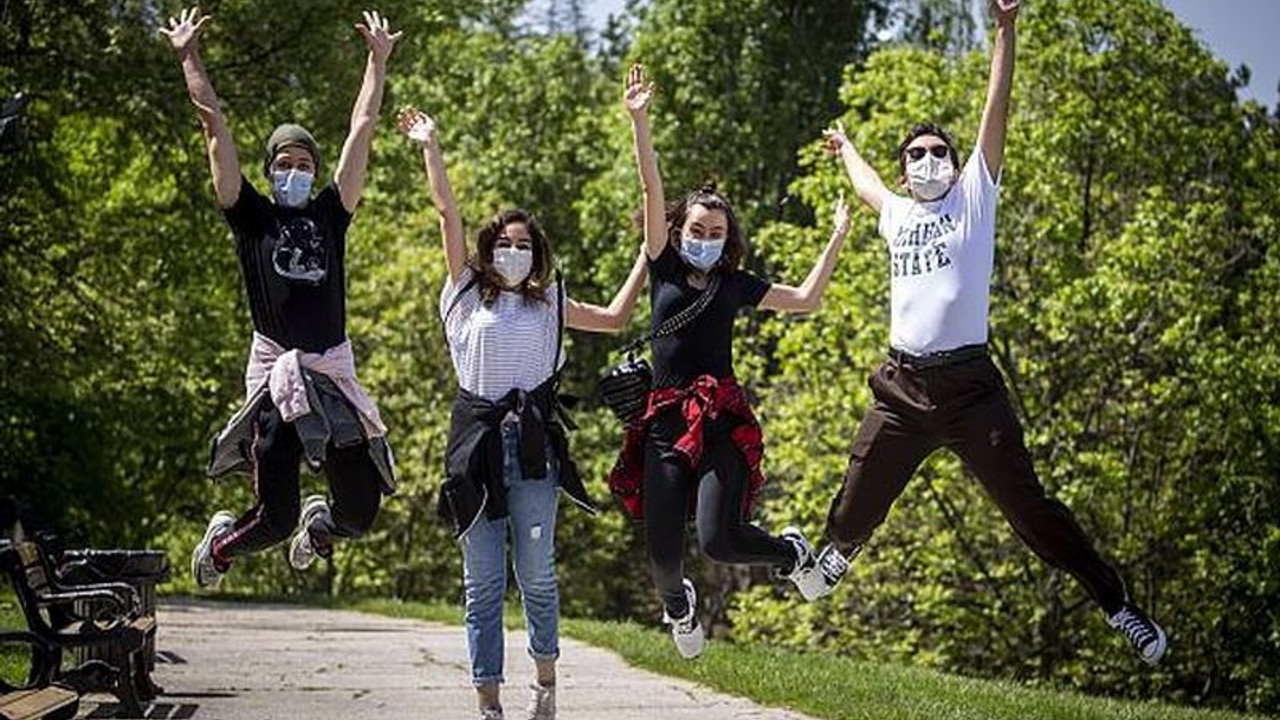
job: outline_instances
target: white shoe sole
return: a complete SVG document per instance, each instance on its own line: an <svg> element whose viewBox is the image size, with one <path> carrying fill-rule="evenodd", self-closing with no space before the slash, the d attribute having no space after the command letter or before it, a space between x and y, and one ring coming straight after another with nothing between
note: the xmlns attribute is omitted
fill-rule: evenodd
<svg viewBox="0 0 1280 720"><path fill-rule="evenodd" d="M314 562L317 556L313 547L309 547L304 551L301 546L305 543L310 546L308 527L312 515L317 512L316 508L328 509L328 503L324 496L314 495L304 499L300 513L298 527L290 541L288 556L288 563L295 569L301 571L307 570Z"/></svg>
<svg viewBox="0 0 1280 720"><path fill-rule="evenodd" d="M1154 652L1148 654L1144 653L1140 656L1144 662L1153 667L1158 665L1166 654L1168 649L1167 637L1162 627L1157 624L1156 627L1158 634L1157 640L1154 644L1155 648Z"/></svg>
<svg viewBox="0 0 1280 720"><path fill-rule="evenodd" d="M211 555L211 547L213 540L221 534L221 530L234 525L235 517L226 511L219 511L210 519L203 537L199 544L192 550L191 569L192 577L200 588L207 590L216 590L220 584L223 574L215 571L211 581L201 582L201 576L199 568L204 557Z"/></svg>

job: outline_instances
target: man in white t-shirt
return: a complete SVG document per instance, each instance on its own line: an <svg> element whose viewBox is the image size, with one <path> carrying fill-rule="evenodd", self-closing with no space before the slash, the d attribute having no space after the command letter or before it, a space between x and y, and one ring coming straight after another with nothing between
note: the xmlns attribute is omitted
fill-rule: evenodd
<svg viewBox="0 0 1280 720"><path fill-rule="evenodd" d="M875 397L856 435L842 486L828 514L827 533L834 545L823 552L820 566L832 587L888 512L918 466L936 449L944 446L957 454L999 507L1022 540L1045 562L1074 576L1106 613L1109 624L1123 633L1145 662L1156 664L1168 645L1163 630L1132 602L1118 573L1100 557L1067 506L1047 496L1035 473L1020 424L1010 404L1004 382L987 351L989 294L995 243L995 215L1003 156L1019 0L995 0L993 7L997 25L988 92L976 150L961 171L954 141L936 124L915 125L899 148L900 184L910 195L896 195L860 156L840 128L828 132L828 149L840 155L860 199L879 215L879 230L888 245L891 277L891 325L889 358L869 379Z"/></svg>

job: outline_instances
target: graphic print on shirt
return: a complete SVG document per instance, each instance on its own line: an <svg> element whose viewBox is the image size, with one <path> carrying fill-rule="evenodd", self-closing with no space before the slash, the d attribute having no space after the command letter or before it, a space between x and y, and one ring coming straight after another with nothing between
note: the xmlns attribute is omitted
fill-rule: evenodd
<svg viewBox="0 0 1280 720"><path fill-rule="evenodd" d="M891 244L892 274L894 278L929 274L952 265L951 249L943 238L956 232L959 226L949 213L936 216L931 215L920 221L909 221L902 224Z"/></svg>
<svg viewBox="0 0 1280 720"><path fill-rule="evenodd" d="M327 275L327 258L325 238L311 218L300 216L280 219L277 225L277 235L272 240L272 262L275 272L288 280L320 284Z"/></svg>

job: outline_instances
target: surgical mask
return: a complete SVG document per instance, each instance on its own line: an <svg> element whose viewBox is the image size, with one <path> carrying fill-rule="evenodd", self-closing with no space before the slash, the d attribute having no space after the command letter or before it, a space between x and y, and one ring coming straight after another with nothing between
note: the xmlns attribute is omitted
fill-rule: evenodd
<svg viewBox="0 0 1280 720"><path fill-rule="evenodd" d="M689 235L683 235L681 241L680 254L686 263L703 272L709 272L720 260L725 242L723 239L713 240L700 239Z"/></svg>
<svg viewBox="0 0 1280 720"><path fill-rule="evenodd" d="M299 208L305 205L309 197L314 179L314 173L292 169L272 172L272 176L274 197L279 205L292 208Z"/></svg>
<svg viewBox="0 0 1280 720"><path fill-rule="evenodd" d="M934 201L944 196L955 180L956 174L955 168L950 158L939 158L931 154L927 154L921 159L909 162L906 167L908 185L915 196L924 201Z"/></svg>
<svg viewBox="0 0 1280 720"><path fill-rule="evenodd" d="M517 286L527 278L531 272L533 256L532 250L513 247L498 247L493 250L493 268L501 276L508 287L513 288Z"/></svg>

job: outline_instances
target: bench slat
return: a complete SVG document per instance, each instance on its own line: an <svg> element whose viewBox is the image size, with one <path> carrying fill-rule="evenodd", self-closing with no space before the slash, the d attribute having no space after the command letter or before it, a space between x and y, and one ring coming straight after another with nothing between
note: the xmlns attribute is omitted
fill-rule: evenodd
<svg viewBox="0 0 1280 720"><path fill-rule="evenodd" d="M7 720L32 720L77 702L78 697L75 692L57 687L47 687L42 689L18 691L0 696L0 718Z"/></svg>

